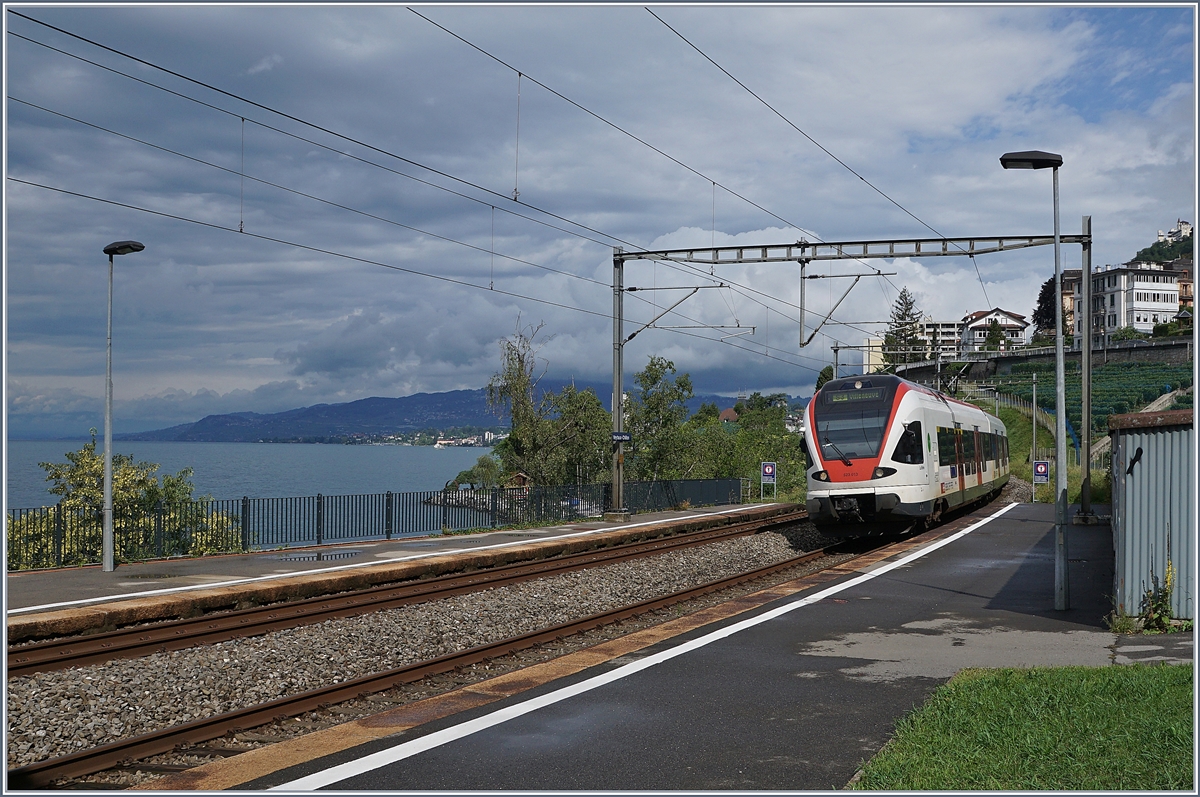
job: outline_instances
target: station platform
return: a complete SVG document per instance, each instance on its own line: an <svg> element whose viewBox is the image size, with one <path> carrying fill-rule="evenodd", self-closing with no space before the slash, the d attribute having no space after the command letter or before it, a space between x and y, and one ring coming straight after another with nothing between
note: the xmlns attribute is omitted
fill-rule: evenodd
<svg viewBox="0 0 1200 797"><path fill-rule="evenodd" d="M1194 658L1192 633L1125 637L1107 631L1114 563L1111 530L1106 526L1069 526L1070 609L1055 611L1053 505L994 504L847 567L833 578L806 577L621 638L546 663L147 784L144 788L416 791L565 790L825 790L845 788L860 766L886 743L897 722L961 669L970 667L1109 666L1144 662L1189 663Z"/></svg>
<svg viewBox="0 0 1200 797"><path fill-rule="evenodd" d="M200 612L227 609L251 602L259 604L348 590L444 572L468 566L489 566L556 552L598 535L636 536L699 528L784 513L794 508L791 504L755 504L638 514L627 522L607 522L599 519L538 528L350 542L314 547L299 547L243 554L168 559L118 565L111 573L97 566L11 572L6 575L6 616L10 642L39 636L67 634L137 622L192 616Z"/></svg>

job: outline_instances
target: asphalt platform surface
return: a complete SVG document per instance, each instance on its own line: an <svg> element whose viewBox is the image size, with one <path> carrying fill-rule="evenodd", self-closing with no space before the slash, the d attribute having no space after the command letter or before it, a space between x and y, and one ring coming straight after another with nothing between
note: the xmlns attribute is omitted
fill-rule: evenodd
<svg viewBox="0 0 1200 797"><path fill-rule="evenodd" d="M1069 526L1070 610L1054 610L1053 505L1018 504L960 537L896 556L861 573L762 607L755 623L740 617L717 623L506 699L244 783L243 788L362 790L839 790L888 739L898 718L916 707L961 668L1128 664L1137 661L1191 662L1192 634L1120 637L1105 629L1113 578L1113 540L1108 526ZM982 521L1002 508L994 503L974 515Z"/></svg>

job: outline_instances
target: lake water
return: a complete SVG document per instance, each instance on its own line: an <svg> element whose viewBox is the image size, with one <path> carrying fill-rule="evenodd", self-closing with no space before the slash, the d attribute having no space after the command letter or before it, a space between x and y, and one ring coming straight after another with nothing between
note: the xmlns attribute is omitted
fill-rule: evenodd
<svg viewBox="0 0 1200 797"><path fill-rule="evenodd" d="M195 496L210 494L217 499L351 494L437 490L492 449L475 447L389 446L349 445L119 441L114 443L114 453L131 455L135 460L159 463L158 474L173 473L190 466L194 471ZM82 441L9 441L7 445L7 507L28 508L55 504L57 497L48 492L45 471L36 464L43 461L66 462L65 452L82 448Z"/></svg>

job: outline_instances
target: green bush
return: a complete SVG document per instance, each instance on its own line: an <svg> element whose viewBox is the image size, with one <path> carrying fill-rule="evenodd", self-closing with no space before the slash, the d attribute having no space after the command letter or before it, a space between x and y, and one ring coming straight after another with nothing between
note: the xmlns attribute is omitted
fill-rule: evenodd
<svg viewBox="0 0 1200 797"><path fill-rule="evenodd" d="M220 552L238 552L244 548L238 514L218 508L209 495L193 499L192 470L156 477L157 463L135 462L129 455L113 455L113 523L114 559L119 562L174 556L196 556ZM48 492L61 497L56 506L30 511L9 510L6 529L8 571L99 563L101 559L103 530L103 457L96 453L95 428L90 442L77 451L66 453L67 463L40 463L52 485Z"/></svg>

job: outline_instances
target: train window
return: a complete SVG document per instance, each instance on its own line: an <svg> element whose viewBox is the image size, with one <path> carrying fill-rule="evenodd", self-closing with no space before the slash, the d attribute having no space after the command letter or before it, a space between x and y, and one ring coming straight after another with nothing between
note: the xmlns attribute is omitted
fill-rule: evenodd
<svg viewBox="0 0 1200 797"><path fill-rule="evenodd" d="M937 426L937 465L943 466L954 465L954 430L941 426Z"/></svg>
<svg viewBox="0 0 1200 797"><path fill-rule="evenodd" d="M974 461L975 459L975 432L968 430L961 435L963 452L963 461L968 475L975 473Z"/></svg>
<svg viewBox="0 0 1200 797"><path fill-rule="evenodd" d="M939 466L948 466L956 463L956 453L955 430L944 427L937 427L937 439L939 454Z"/></svg>
<svg viewBox="0 0 1200 797"><path fill-rule="evenodd" d="M923 464L922 433L920 421L913 421L905 426L891 458L892 461L907 464Z"/></svg>
<svg viewBox="0 0 1200 797"><path fill-rule="evenodd" d="M854 378L832 381L823 386L814 399L815 436L814 443L824 459L839 458L849 459L881 456L884 433L893 407L893 400L899 381L896 377L880 376L872 380Z"/></svg>

